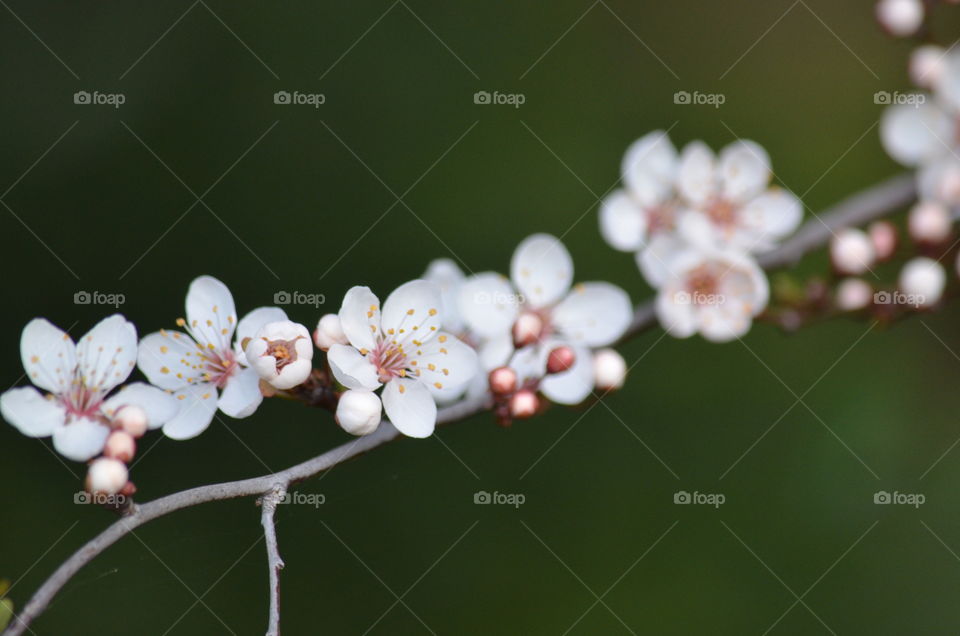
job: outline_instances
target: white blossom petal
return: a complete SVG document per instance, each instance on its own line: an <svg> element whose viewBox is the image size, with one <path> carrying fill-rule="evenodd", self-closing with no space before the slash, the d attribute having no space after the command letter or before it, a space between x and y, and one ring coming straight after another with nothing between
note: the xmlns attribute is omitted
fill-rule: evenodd
<svg viewBox="0 0 960 636"><path fill-rule="evenodd" d="M53 431L52 437L54 448L63 456L74 461L86 461L93 458L101 453L109 433L109 428L98 422L87 418L79 418Z"/></svg>
<svg viewBox="0 0 960 636"><path fill-rule="evenodd" d="M327 359L333 373L338 382L350 389L359 389L374 390L380 387L377 369L369 360L353 347L348 345L333 344L327 353Z"/></svg>
<svg viewBox="0 0 960 636"><path fill-rule="evenodd" d="M176 331L163 330L146 336L139 342L137 362L139 368L151 383L163 389L175 390L185 386L190 382L202 382L203 367L198 355L200 351L199 346L186 334Z"/></svg>
<svg viewBox="0 0 960 636"><path fill-rule="evenodd" d="M23 434L32 437L46 437L52 435L57 428L63 426L66 420L66 408L57 400L47 398L31 387L22 387L9 390L0 395L0 412L5 420L15 427Z"/></svg>
<svg viewBox="0 0 960 636"><path fill-rule="evenodd" d="M78 341L76 355L82 381L86 387L99 391L104 395L127 378L135 366L137 357L137 336L135 326L120 315L116 314L101 321Z"/></svg>
<svg viewBox="0 0 960 636"><path fill-rule="evenodd" d="M647 228L646 216L636 202L623 190L618 189L606 197L602 203L599 216L600 230L603 237L610 246L621 251L633 252L640 248L646 236Z"/></svg>
<svg viewBox="0 0 960 636"><path fill-rule="evenodd" d="M728 145L721 151L718 163L723 195L726 200L742 203L760 194L767 186L771 177L771 162L768 154L760 145L748 140L739 140Z"/></svg>
<svg viewBox="0 0 960 636"><path fill-rule="evenodd" d="M427 387L422 383L416 380L403 378L395 378L386 385L382 394L383 406L387 416L396 429L406 436L418 438L429 437L433 432L436 424L437 408L433 397Z"/></svg>
<svg viewBox="0 0 960 636"><path fill-rule="evenodd" d="M670 276L670 270L669 263L677 253L686 247L686 243L680 237L673 233L659 233L653 237L637 255L638 266L645 279L652 287L657 288L664 284Z"/></svg>
<svg viewBox="0 0 960 636"><path fill-rule="evenodd" d="M208 428L217 409L218 395L216 386L210 383L200 383L185 387L174 393L174 397L179 401L179 410L177 415L163 425L163 431L166 436L176 440L184 440L193 438L200 434Z"/></svg>
<svg viewBox="0 0 960 636"><path fill-rule="evenodd" d="M930 101L917 106L906 104L897 104L886 109L881 120L880 133L882 143L888 154L897 161L908 166L916 166L950 152L947 140L952 139L952 124L940 107Z"/></svg>
<svg viewBox="0 0 960 636"><path fill-rule="evenodd" d="M143 409L147 416L147 422L150 429L158 428L177 415L179 408L178 401L170 394L154 386L139 382L126 385L105 401L102 406L102 410L110 419L122 407L128 405L135 405Z"/></svg>
<svg viewBox="0 0 960 636"><path fill-rule="evenodd" d="M444 258L432 260L423 276L424 280L434 283L440 288L443 304L442 312L443 320L442 328L456 333L462 331L464 324L459 312L458 301L460 288L465 279L465 275L458 265L450 259Z"/></svg>
<svg viewBox="0 0 960 636"><path fill-rule="evenodd" d="M634 142L627 150L622 160L621 171L624 183L639 203L646 206L659 204L668 195L672 186L677 163L677 152L666 132L657 129Z"/></svg>
<svg viewBox="0 0 960 636"><path fill-rule="evenodd" d="M221 352L229 349L230 341L237 324L237 317L233 297L226 285L214 277L208 276L201 276L192 281L186 297L186 319L192 333L198 341L205 345L212 344Z"/></svg>
<svg viewBox="0 0 960 636"><path fill-rule="evenodd" d="M282 322L287 320L287 316L284 310L278 307L260 307L249 312L239 321L236 331L236 339L234 345L234 351L236 359L241 365L249 366L242 345L247 338L253 338L264 325L275 322Z"/></svg>
<svg viewBox="0 0 960 636"><path fill-rule="evenodd" d="M69 390L76 366L75 345L68 335L45 319L35 318L26 325L21 336L20 346L22 362L26 373L34 385L56 394L62 394Z"/></svg>
<svg viewBox="0 0 960 636"><path fill-rule="evenodd" d="M718 172L715 155L711 149L702 142L695 141L688 144L681 153L678 170L676 186L681 196L694 205L702 205L708 202L710 198L717 194L718 182Z"/></svg>
<svg viewBox="0 0 960 636"><path fill-rule="evenodd" d="M527 238L519 245L514 253L511 264L511 278L529 306L536 309L550 305L561 299L569 289L573 278L573 264L571 256L563 244L556 238L547 234L536 234Z"/></svg>
<svg viewBox="0 0 960 636"><path fill-rule="evenodd" d="M603 347L611 344L622 336L631 323L633 311L629 296L620 288L607 282L592 282L575 285L569 295L552 310L552 320L566 339L575 344L582 344L591 347Z"/></svg>
<svg viewBox="0 0 960 636"><path fill-rule="evenodd" d="M496 368L507 364L514 352L514 343L511 335L504 334L499 336L485 340L478 348L477 351L481 370L484 372L479 375L484 375L484 382L486 382L486 373Z"/></svg>
<svg viewBox="0 0 960 636"><path fill-rule="evenodd" d="M259 386L260 377L255 369L249 367L238 369L235 373L227 382L221 393L217 403L218 408L228 416L239 419L245 418L253 414L262 402L263 396Z"/></svg>
<svg viewBox="0 0 960 636"><path fill-rule="evenodd" d="M540 387L541 392L552 401L559 404L574 405L584 401L592 392L594 387L593 356L589 349L582 347L573 347L575 358L573 366L567 370L559 373L546 375L543 380Z"/></svg>
<svg viewBox="0 0 960 636"><path fill-rule="evenodd" d="M663 329L672 336L678 338L687 338L696 333L698 326L697 317L693 304L678 301L682 292L679 282L668 282L659 291L655 301L655 308L658 320Z"/></svg>
<svg viewBox="0 0 960 636"><path fill-rule="evenodd" d="M428 388L433 395L439 398L448 399L463 392L469 382L480 370L478 356L474 349L454 336L442 332L433 340L424 344L422 348L409 354L409 363L415 374Z"/></svg>
<svg viewBox="0 0 960 636"><path fill-rule="evenodd" d="M380 301L367 286L355 286L346 293L339 314L342 330L352 345L361 350L371 350L375 348L381 325Z"/></svg>
<svg viewBox="0 0 960 636"><path fill-rule="evenodd" d="M440 328L443 317L440 310L444 307L439 285L423 280L414 280L402 285L392 292L383 305L382 328L385 335L398 343L417 342L427 342L435 336Z"/></svg>
<svg viewBox="0 0 960 636"><path fill-rule="evenodd" d="M799 199L792 193L779 188L772 188L747 203L740 211L740 219L750 243L741 247L750 252L758 252L793 233L801 223L803 215L803 206Z"/></svg>
<svg viewBox="0 0 960 636"><path fill-rule="evenodd" d="M459 313L471 331L485 338L496 337L509 333L519 312L519 297L508 280L498 274L491 272L486 272L469 277L461 286L458 296Z"/></svg>

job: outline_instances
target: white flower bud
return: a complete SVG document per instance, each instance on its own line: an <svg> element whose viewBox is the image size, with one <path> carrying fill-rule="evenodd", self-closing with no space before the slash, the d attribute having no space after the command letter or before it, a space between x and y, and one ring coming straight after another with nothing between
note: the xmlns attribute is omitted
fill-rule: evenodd
<svg viewBox="0 0 960 636"><path fill-rule="evenodd" d="M876 6L876 17L880 24L892 35L899 37L905 37L916 33L924 19L924 8L922 0L880 0Z"/></svg>
<svg viewBox="0 0 960 636"><path fill-rule="evenodd" d="M292 388L302 383L309 377L312 370L313 348L309 332L303 325L289 321L279 321L264 325L246 345L245 352L248 362L257 372L261 378L277 389L284 390Z"/></svg>
<svg viewBox="0 0 960 636"><path fill-rule="evenodd" d="M934 201L921 201L910 210L908 218L908 231L913 240L924 243L941 243L949 238L951 230L951 224L950 213L944 205Z"/></svg>
<svg viewBox="0 0 960 636"><path fill-rule="evenodd" d="M540 401L536 394L532 391L527 389L522 389L516 393L510 398L509 405L510 416L519 419L525 419L534 416L540 408Z"/></svg>
<svg viewBox="0 0 960 636"><path fill-rule="evenodd" d="M544 324L543 319L535 313L529 312L523 312L517 318L513 328L513 335L515 346L522 347L533 343L540 339L543 332Z"/></svg>
<svg viewBox="0 0 960 636"><path fill-rule="evenodd" d="M325 314L319 321L316 329L314 333L314 341L318 349L326 351L334 344L350 344L342 328L338 314Z"/></svg>
<svg viewBox="0 0 960 636"><path fill-rule="evenodd" d="M148 428L148 417L144 409L136 405L127 405L120 408L115 414L113 420L114 427L124 430L132 436L138 438L142 436Z"/></svg>
<svg viewBox="0 0 960 636"><path fill-rule="evenodd" d="M624 384L627 373L627 366L625 361L619 353L612 349L603 349L594 353L593 363L594 367L594 379L596 388L602 391L619 390Z"/></svg>
<svg viewBox="0 0 960 636"><path fill-rule="evenodd" d="M873 289L871 285L861 279L855 278L847 278L839 283L836 289L835 296L835 303L837 308L841 311L857 311L870 305L873 301Z"/></svg>
<svg viewBox="0 0 960 636"><path fill-rule="evenodd" d="M846 228L838 231L831 240L830 247L831 259L836 270L842 274L858 275L868 271L875 261L875 252L870 238L863 232L857 229Z"/></svg>
<svg viewBox="0 0 960 636"><path fill-rule="evenodd" d="M347 390L339 398L336 413L336 421L348 433L359 436L370 434L376 430L381 420L382 406L379 397L371 391L359 390Z"/></svg>
<svg viewBox="0 0 960 636"><path fill-rule="evenodd" d="M930 89L939 83L944 71L946 54L943 47L936 45L928 44L917 48L911 53L909 64L909 74L914 84L920 87Z"/></svg>
<svg viewBox="0 0 960 636"><path fill-rule="evenodd" d="M918 257L907 262L901 271L899 278L899 290L911 298L907 299L919 306L930 306L936 304L942 296L946 282L946 274L943 267L936 261L925 257Z"/></svg>
<svg viewBox="0 0 960 636"><path fill-rule="evenodd" d="M123 430L116 430L111 432L106 441L103 452L104 456L115 459L128 464L133 458L136 450L136 444L132 435Z"/></svg>
<svg viewBox="0 0 960 636"><path fill-rule="evenodd" d="M125 464L117 459L107 458L98 458L90 464L87 477L87 487L91 492L111 495L120 492L128 482L128 470Z"/></svg>

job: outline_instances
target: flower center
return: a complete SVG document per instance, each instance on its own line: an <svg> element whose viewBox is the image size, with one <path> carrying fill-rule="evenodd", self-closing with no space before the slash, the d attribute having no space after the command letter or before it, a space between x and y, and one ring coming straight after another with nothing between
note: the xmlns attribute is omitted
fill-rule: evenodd
<svg viewBox="0 0 960 636"><path fill-rule="evenodd" d="M721 198L717 198L710 203L706 209L706 213L713 223L720 226L728 228L732 227L736 225L737 217L737 208L733 203Z"/></svg>
<svg viewBox="0 0 960 636"><path fill-rule="evenodd" d="M267 344L267 350L261 355L274 357L276 361L276 368L278 372L291 363L297 361L296 341L302 338L299 336L291 340L273 340L263 339Z"/></svg>
<svg viewBox="0 0 960 636"><path fill-rule="evenodd" d="M369 353L368 359L377 369L379 381L384 384L397 377L405 377L408 366L406 354L403 349L403 345L386 340L381 340L374 350Z"/></svg>
<svg viewBox="0 0 960 636"><path fill-rule="evenodd" d="M686 282L686 288L693 298L701 298L714 297L717 293L719 286L719 277L713 268L707 265L701 265L690 272L687 277Z"/></svg>
<svg viewBox="0 0 960 636"><path fill-rule="evenodd" d="M202 361L204 370L203 377L206 382L213 383L216 387L221 389L225 387L227 382L237 369L238 365L234 352L230 349L226 349L222 351L208 346L206 350L198 354Z"/></svg>
<svg viewBox="0 0 960 636"><path fill-rule="evenodd" d="M668 232L674 229L675 216L675 212L672 206L668 204L662 204L653 206L647 209L648 232L652 235L662 232Z"/></svg>

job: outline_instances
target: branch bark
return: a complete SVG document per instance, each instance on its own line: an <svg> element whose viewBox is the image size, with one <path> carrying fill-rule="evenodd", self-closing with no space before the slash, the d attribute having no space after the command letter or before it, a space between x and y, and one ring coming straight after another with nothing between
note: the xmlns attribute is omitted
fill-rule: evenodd
<svg viewBox="0 0 960 636"><path fill-rule="evenodd" d="M276 535L274 516L277 504L283 501L286 494L286 484L277 484L272 491L264 496L261 500L261 521L264 531L265 541L268 560L270 593L269 612L269 621L266 636L280 636L280 621L279 598L280 593L279 572L285 565L280 555Z"/></svg>
<svg viewBox="0 0 960 636"><path fill-rule="evenodd" d="M286 488L394 439L400 433L385 419L375 432L337 447L311 459L274 474L249 479L197 487L169 495L141 505L134 505L126 516L109 526L63 562L43 584L4 632L2 636L20 636L45 609L56 594L80 569L129 532L152 520L184 508L208 502L242 497L269 496L279 487ZM778 248L757 259L765 269L774 269L794 264L809 252L826 244L838 228L863 224L889 214L909 204L916 196L914 176L908 173L891 178L856 194L816 215ZM270 561L271 608L270 615L271 629L279 630L278 590L278 571L282 564L277 550L272 510L264 506L262 518ZM438 411L438 425L465 419L488 408L487 399L466 400ZM625 340L656 324L653 301L647 301L637 305L632 323Z"/></svg>

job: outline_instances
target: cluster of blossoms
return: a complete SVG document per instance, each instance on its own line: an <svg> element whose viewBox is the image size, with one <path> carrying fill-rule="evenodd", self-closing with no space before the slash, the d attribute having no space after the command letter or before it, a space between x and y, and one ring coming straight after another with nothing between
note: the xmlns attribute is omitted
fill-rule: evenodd
<svg viewBox="0 0 960 636"><path fill-rule="evenodd" d="M698 333L710 341L722 342L740 338L750 329L753 318L765 310L770 292L767 279L755 260L755 255L774 249L781 240L793 232L802 220L803 208L796 195L770 184L772 173L768 154L755 142L739 140L722 149L718 156L701 141L690 142L679 154L664 131L655 131L634 142L624 156L621 168L623 188L613 191L604 201L600 211L600 229L607 242L616 249L635 253L640 271L651 286L658 290L655 309L662 326L672 335L683 338Z"/></svg>

